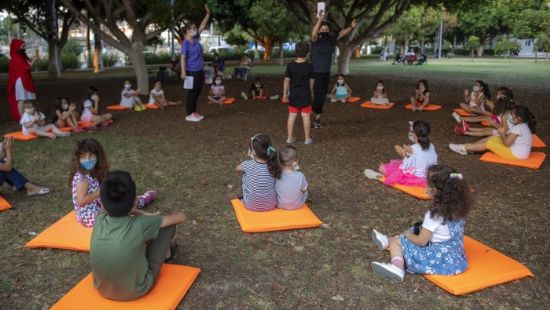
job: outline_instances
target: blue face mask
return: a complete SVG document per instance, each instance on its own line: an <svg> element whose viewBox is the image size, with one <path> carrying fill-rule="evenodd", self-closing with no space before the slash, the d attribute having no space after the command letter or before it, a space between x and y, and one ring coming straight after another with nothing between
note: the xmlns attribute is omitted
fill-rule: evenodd
<svg viewBox="0 0 550 310"><path fill-rule="evenodd" d="M81 167L84 169L88 171L91 171L95 166L97 162L97 160L95 159L88 159L86 160L81 160L80 163Z"/></svg>

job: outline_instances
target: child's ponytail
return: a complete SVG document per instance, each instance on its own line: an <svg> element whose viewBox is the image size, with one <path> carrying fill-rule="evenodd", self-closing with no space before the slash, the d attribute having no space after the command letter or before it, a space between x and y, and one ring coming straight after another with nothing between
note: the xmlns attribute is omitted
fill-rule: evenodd
<svg viewBox="0 0 550 310"><path fill-rule="evenodd" d="M267 149L267 153L268 159L267 163L269 172L277 179L280 179L282 173L282 169L280 164L279 162L279 158L277 150L273 146L269 146Z"/></svg>
<svg viewBox="0 0 550 310"><path fill-rule="evenodd" d="M532 133L536 133L536 120L535 116L531 113L527 107L519 105L517 105L513 108L512 113L521 118L522 122L525 122L529 127Z"/></svg>
<svg viewBox="0 0 550 310"><path fill-rule="evenodd" d="M255 152L257 158L261 159L266 161L268 169L272 176L278 179L281 177L282 169L280 165L279 160L278 152L272 144L269 136L264 134L257 134L251 138L250 148Z"/></svg>
<svg viewBox="0 0 550 310"><path fill-rule="evenodd" d="M455 169L445 165L434 165L428 168L428 187L435 191L433 195L433 202L430 211L432 217L437 216L442 217L444 222L464 219L469 212L473 204L471 197L470 190L462 174L458 173Z"/></svg>
<svg viewBox="0 0 550 310"><path fill-rule="evenodd" d="M429 137L430 131L431 131L429 123L425 121L415 121L412 126L412 130L415 135L416 135L418 143L421 146L422 150L428 150L430 146L431 143Z"/></svg>

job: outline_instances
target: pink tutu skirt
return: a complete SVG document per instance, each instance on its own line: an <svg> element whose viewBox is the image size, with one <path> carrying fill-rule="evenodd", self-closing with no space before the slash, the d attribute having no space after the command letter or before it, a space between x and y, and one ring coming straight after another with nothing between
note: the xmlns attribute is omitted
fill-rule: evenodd
<svg viewBox="0 0 550 310"><path fill-rule="evenodd" d="M400 167L402 160L392 160L388 163L383 165L385 172L385 179L384 184L389 185L399 184L400 185L427 187L427 182L426 178L422 178L415 175L411 173L407 173L403 171Z"/></svg>

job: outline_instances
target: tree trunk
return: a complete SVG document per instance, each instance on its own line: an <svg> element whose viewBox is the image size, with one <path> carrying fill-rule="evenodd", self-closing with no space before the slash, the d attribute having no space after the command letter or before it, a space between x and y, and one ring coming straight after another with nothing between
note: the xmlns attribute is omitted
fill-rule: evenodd
<svg viewBox="0 0 550 310"><path fill-rule="evenodd" d="M477 49L477 55L478 57L482 57L484 52L484 43L483 41Z"/></svg>
<svg viewBox="0 0 550 310"><path fill-rule="evenodd" d="M48 77L53 79L57 79L60 78L61 74L60 63L60 59L58 47L56 41L50 41L52 40L48 41L48 59L49 63L48 66Z"/></svg>
<svg viewBox="0 0 550 310"><path fill-rule="evenodd" d="M48 51L48 57L49 61L48 68L48 77L54 79L58 79L61 74L61 61L59 53L60 51L58 48L58 27L57 14L55 6L55 0L46 0L46 18L45 20L47 33Z"/></svg>
<svg viewBox="0 0 550 310"><path fill-rule="evenodd" d="M91 41L91 37L90 39L91 33L91 29L88 25L87 27L86 40L86 52L87 50L86 59L86 63L87 61L86 67L89 68L91 67L92 63Z"/></svg>
<svg viewBox="0 0 550 310"><path fill-rule="evenodd" d="M406 37L404 45L405 49L405 51L403 52L408 53L409 49L409 46L410 40L411 39L407 38Z"/></svg>
<svg viewBox="0 0 550 310"><path fill-rule="evenodd" d="M280 45L280 49L279 53L280 51L279 58L279 64L282 65L284 64L284 51L283 46L284 44L281 40Z"/></svg>
<svg viewBox="0 0 550 310"><path fill-rule="evenodd" d="M339 46L340 54L338 60L338 73L346 75L350 73L349 69L349 65L353 50L348 44L340 44Z"/></svg>
<svg viewBox="0 0 550 310"><path fill-rule="evenodd" d="M258 41L256 40L255 39L254 52L254 59L252 60L256 60L259 59Z"/></svg>
<svg viewBox="0 0 550 310"><path fill-rule="evenodd" d="M421 54L424 54L424 47L425 41L423 38L421 41Z"/></svg>
<svg viewBox="0 0 550 310"><path fill-rule="evenodd" d="M263 38L263 42L264 52L263 59L264 61L271 60L272 56L273 42L273 38L269 36L264 36Z"/></svg>
<svg viewBox="0 0 550 310"><path fill-rule="evenodd" d="M353 57L357 59L361 57L361 50L362 46L358 46L360 47L356 47L353 51Z"/></svg>
<svg viewBox="0 0 550 310"><path fill-rule="evenodd" d="M144 48L144 44L142 42L138 42L134 41L132 45L132 49L128 53L128 55L131 59L137 81L137 86L139 93L145 95L149 94L149 80L147 66L145 61L145 57L143 52ZM204 81L194 81L194 83L201 83Z"/></svg>
<svg viewBox="0 0 550 310"><path fill-rule="evenodd" d="M453 52L456 47L457 43L457 36L455 33L453 36Z"/></svg>
<svg viewBox="0 0 550 310"><path fill-rule="evenodd" d="M102 56L102 47L101 34L98 32L94 32L94 46L93 63L94 73L98 73L104 70L104 66Z"/></svg>

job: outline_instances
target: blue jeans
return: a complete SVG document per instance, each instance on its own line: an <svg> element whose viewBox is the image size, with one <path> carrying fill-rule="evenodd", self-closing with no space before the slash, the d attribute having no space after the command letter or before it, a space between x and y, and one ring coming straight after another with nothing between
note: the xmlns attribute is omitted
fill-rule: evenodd
<svg viewBox="0 0 550 310"><path fill-rule="evenodd" d="M0 171L0 186L4 181L6 182L15 188L17 191L21 189L25 186L25 184L29 182L23 175L14 168L8 172L4 171Z"/></svg>

